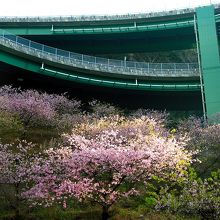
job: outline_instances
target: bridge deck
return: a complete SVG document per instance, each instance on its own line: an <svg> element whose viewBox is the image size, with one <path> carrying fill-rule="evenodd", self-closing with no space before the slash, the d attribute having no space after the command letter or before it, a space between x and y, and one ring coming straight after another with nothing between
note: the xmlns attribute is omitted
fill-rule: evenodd
<svg viewBox="0 0 220 220"><path fill-rule="evenodd" d="M18 66L24 68L28 67L32 71L56 77L64 78L68 80L72 80L105 86L110 86L130 89L163 90L181 90L190 91L199 90L200 87L198 82L199 74L197 64L159 63L142 63L108 59L74 53L47 46L46 45L37 43L1 30L0 33L0 41L2 52L2 61L14 65L17 63ZM13 64L12 59L19 61ZM151 82L156 79L159 82Z"/></svg>

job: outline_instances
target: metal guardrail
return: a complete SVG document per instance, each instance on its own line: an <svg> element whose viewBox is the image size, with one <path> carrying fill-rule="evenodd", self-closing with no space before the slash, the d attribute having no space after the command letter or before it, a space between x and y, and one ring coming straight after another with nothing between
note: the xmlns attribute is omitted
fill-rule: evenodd
<svg viewBox="0 0 220 220"><path fill-rule="evenodd" d="M189 13L194 13L196 9L192 8L186 8L184 9L180 9L165 11L159 12L139 13L131 13L119 15L120 14L110 15L105 14L103 15L89 15L69 16L51 16L25 17L0 17L0 22L63 22L84 21L97 21L114 20L118 20L137 19L144 18L159 17L164 16L179 15Z"/></svg>
<svg viewBox="0 0 220 220"><path fill-rule="evenodd" d="M0 22L64 22L85 21L97 21L118 20L137 19L144 18L148 18L166 16L178 15L190 13L195 13L195 8L186 8L182 9L177 9L165 11L156 12L140 13L131 13L119 15L120 14L110 15L105 14L103 15L92 15L66 16L43 16L23 17L10 17L4 16L6 17L0 17ZM215 8L220 8L220 4L213 4Z"/></svg>
<svg viewBox="0 0 220 220"><path fill-rule="evenodd" d="M138 78L139 76L158 77L199 77L198 64L196 63L152 63L136 62L110 59L92 56L71 52L52 47L29 40L10 33L4 30L0 29L0 44L7 47L26 54L40 58L43 62L47 60L50 61L77 68L93 70L94 71L121 75L125 75Z"/></svg>

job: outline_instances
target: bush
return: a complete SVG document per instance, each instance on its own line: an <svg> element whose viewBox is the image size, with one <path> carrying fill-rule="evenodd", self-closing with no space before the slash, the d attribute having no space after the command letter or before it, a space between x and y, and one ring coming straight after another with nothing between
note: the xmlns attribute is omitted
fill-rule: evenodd
<svg viewBox="0 0 220 220"><path fill-rule="evenodd" d="M101 102L97 100L92 100L94 101L89 102L89 106L91 110L91 116L98 119L104 117L108 117L114 115L120 115L122 113L120 109L116 107L115 106L108 103Z"/></svg>
<svg viewBox="0 0 220 220"><path fill-rule="evenodd" d="M25 128L32 127L55 127L60 123L60 119L62 122L65 115L73 115L79 113L81 104L79 101L73 100L68 99L65 94L61 95L42 93L35 90L22 90L19 88L13 88L10 86L0 87L0 110L9 112L9 113L17 115L19 119L23 124Z"/></svg>
<svg viewBox="0 0 220 220"><path fill-rule="evenodd" d="M220 170L212 173L211 177L204 180L198 179L199 178L192 180L188 181L181 191L177 192L171 191L170 193L168 187L163 188L160 193L160 195L156 209L159 210L167 210L171 212L183 214L190 216L191 215L198 215L205 219L220 219Z"/></svg>

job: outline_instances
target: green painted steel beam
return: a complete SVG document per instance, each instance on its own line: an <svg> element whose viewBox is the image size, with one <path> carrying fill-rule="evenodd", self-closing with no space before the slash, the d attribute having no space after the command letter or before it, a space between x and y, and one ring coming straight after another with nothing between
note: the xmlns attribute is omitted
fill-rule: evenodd
<svg viewBox="0 0 220 220"><path fill-rule="evenodd" d="M16 35L22 35L26 36L39 35L45 36L49 35L53 35L53 32L51 30L51 25L49 25L45 27L40 27L24 26L20 26L18 25L14 27L12 26L11 28L10 26L2 27L0 24L0 28L1 28L7 31Z"/></svg>
<svg viewBox="0 0 220 220"><path fill-rule="evenodd" d="M145 52L167 51L172 50L177 50L193 48L195 43L192 18L184 20L177 20L167 21L149 22L123 24L107 25L103 23L103 25L94 24L90 26L82 24L80 25L76 25L70 22L66 24L61 24L57 23L53 25L53 23L26 23L0 24L0 28L4 29L7 31L16 35L25 36L36 41L42 42L46 42L52 46L55 46L64 49L68 49L72 51L84 53L95 53L99 54L116 53Z"/></svg>
<svg viewBox="0 0 220 220"><path fill-rule="evenodd" d="M157 91L171 91L180 92L185 91L187 92L198 91L200 87L199 83L194 82L190 83L190 82L185 83L181 82L170 83L164 82L159 83L155 83L148 81L139 83L135 82L128 81L121 79L113 79L105 77L91 75L83 75L79 73L67 71L51 66L49 66L42 68L41 63L21 57L17 56L16 55L6 51L0 50L0 61L16 67L30 71L35 73L70 81L87 84L107 87L125 89L134 90Z"/></svg>
<svg viewBox="0 0 220 220"><path fill-rule="evenodd" d="M150 25L144 24L146 25L131 26L125 27L127 26L111 27L71 27L73 26L68 27L64 27L56 26L58 27L53 27L49 25L45 27L32 27L24 26L10 27L11 26L2 27L0 24L0 28L1 28L16 35L70 35L85 35L114 34L131 33L150 32L155 31L153 32L162 31L166 31L178 29L183 29L191 27L193 27L193 21L188 21L186 22L179 22L167 24L160 24Z"/></svg>
<svg viewBox="0 0 220 220"><path fill-rule="evenodd" d="M92 21L60 22L22 22L18 20L18 22L0 22L0 28L4 29L8 31L17 35L52 35L56 34L69 35L85 35L98 34L129 33L133 33L153 31L167 31L171 29L183 29L189 27L193 27L193 16L184 19L180 19L177 14L176 17L173 17L167 20L165 19L160 19L157 21L145 20L131 19L122 24L120 20L114 22L114 24L108 23L110 21L106 20L96 22ZM218 14L215 16L216 22L220 22L220 15Z"/></svg>
<svg viewBox="0 0 220 220"><path fill-rule="evenodd" d="M201 58L202 72L204 84L205 100L206 109L208 117L220 111L220 68L219 51L218 40L216 30L216 25L214 13L214 6L207 6L205 7L201 7L196 9L197 21L199 40L200 54Z"/></svg>
<svg viewBox="0 0 220 220"><path fill-rule="evenodd" d="M158 31L160 30L179 29L193 26L193 20L190 21L176 22L168 23L154 24L150 24L135 25L129 26L109 27L89 27L61 28L53 28L52 30L53 34L78 34L82 35L93 34L105 34L122 33L139 32Z"/></svg>
<svg viewBox="0 0 220 220"><path fill-rule="evenodd" d="M4 23L0 23L0 28L4 29L14 34L19 35L52 35L56 34L69 35L81 35L102 34L125 33L133 33L153 31L160 31L162 30L167 31L171 29L183 29L189 27L193 27L193 19L194 18L190 17L184 20L176 18L176 19L170 21L164 20L159 21L155 22L143 21L139 23L135 19L133 23L131 19L128 24L124 23L120 24L120 22L113 25L109 24L104 21L100 24L95 23L91 21L85 25L84 22L46 22L40 23L35 22L24 23L20 22L14 23L16 22L10 23L11 22ZM218 13L215 17L216 22L220 22L220 16Z"/></svg>
<svg viewBox="0 0 220 220"><path fill-rule="evenodd" d="M62 79L82 83L86 83L91 85L102 86L107 87L133 90L162 91L172 91L176 92L181 91L198 91L200 87L198 83L181 84L155 83L150 82L140 83L135 83L123 81L114 81L111 79L101 79L81 76L62 71L62 72L51 69L46 68L42 68L42 72L43 72L53 77L62 78Z"/></svg>
<svg viewBox="0 0 220 220"><path fill-rule="evenodd" d="M52 23L45 23L44 25L40 24L34 23L33 24L29 23L28 24L24 23L17 25L8 23L3 25L2 26L0 22L0 28L4 29L14 34L19 35L52 35L56 34L69 35L69 34L74 35L85 35L98 34L131 33L145 32L154 31L161 31L173 29L180 29L184 28L193 27L193 22L192 18L187 20L176 20L170 22L164 21L153 23L146 22L137 24L136 22L125 24L108 25L104 24L100 25L93 25L92 23L88 26L83 25L83 22L80 26L76 24L68 24L64 25L57 23L55 25Z"/></svg>

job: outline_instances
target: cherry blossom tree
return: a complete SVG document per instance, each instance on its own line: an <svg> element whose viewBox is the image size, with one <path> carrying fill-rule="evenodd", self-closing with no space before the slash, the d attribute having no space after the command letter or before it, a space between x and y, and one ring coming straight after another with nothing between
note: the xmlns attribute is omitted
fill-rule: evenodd
<svg viewBox="0 0 220 220"><path fill-rule="evenodd" d="M25 141L22 141L17 144L0 144L0 184L1 190L7 200L9 204L15 211L16 216L19 217L19 208L20 204L23 200L23 197L21 195L22 191L25 190L30 178L30 168L34 158L36 157L33 150L34 149L34 145Z"/></svg>
<svg viewBox="0 0 220 220"><path fill-rule="evenodd" d="M138 185L146 183L154 175L160 175L164 177L168 170L168 173L176 171L177 173L191 162L191 154L184 150L184 141L178 141L173 137L151 135L143 129L135 130L131 136L126 137L130 132L124 131L124 124L121 131L119 125L118 130L101 129L90 135L85 136L81 134L66 135L69 145L54 149L50 149L44 152L46 156L32 166L31 177L32 187L23 194L27 198L33 202L33 204L37 204L49 206L55 202L59 202L63 204L63 208L67 206L69 201L73 199L94 201L102 207L102 219L108 219L109 216L108 211L111 206L121 199L129 196L138 194Z"/></svg>
<svg viewBox="0 0 220 220"><path fill-rule="evenodd" d="M56 124L59 117L60 116L71 114L78 112L81 104L79 101L73 100L68 99L64 94L60 95L50 94L39 92L35 90L22 90L19 88L13 88L10 86L5 86L0 88L0 110L4 110L18 115L24 124L25 127L37 124L49 126Z"/></svg>

